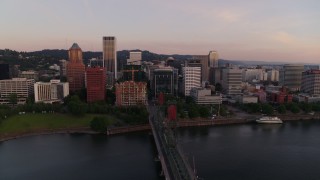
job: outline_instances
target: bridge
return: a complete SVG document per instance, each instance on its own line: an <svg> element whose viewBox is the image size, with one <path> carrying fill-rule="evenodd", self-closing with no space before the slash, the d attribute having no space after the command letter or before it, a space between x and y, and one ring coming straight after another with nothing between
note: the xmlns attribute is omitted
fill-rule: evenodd
<svg viewBox="0 0 320 180"><path fill-rule="evenodd" d="M151 127L158 153L162 168L162 172L167 180L196 180L197 178L195 171L191 167L185 156L183 155L182 151L175 138L172 130L164 121L164 116L161 112L157 106L149 106L148 109L150 114L149 118L149 122Z"/></svg>

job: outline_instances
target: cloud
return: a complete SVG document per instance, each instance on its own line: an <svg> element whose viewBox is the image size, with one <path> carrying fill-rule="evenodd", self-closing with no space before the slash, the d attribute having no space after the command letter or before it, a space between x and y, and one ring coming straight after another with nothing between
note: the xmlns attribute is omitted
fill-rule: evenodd
<svg viewBox="0 0 320 180"><path fill-rule="evenodd" d="M179 11L189 16L199 18L203 18L207 20L213 20L219 22L226 23L235 22L241 20L246 15L247 11L243 11L243 9L234 7L227 7L213 6L209 5L206 3L199 3L198 1L186 2L183 3L175 1L170 1L170 3L167 3L157 4L168 9L175 11Z"/></svg>
<svg viewBox="0 0 320 180"><path fill-rule="evenodd" d="M239 20L241 20L239 19L243 16L242 13L232 12L228 10L224 10L219 12L216 14L216 18L217 17L225 21L226 22L235 22Z"/></svg>
<svg viewBox="0 0 320 180"><path fill-rule="evenodd" d="M272 39L278 42L285 44L296 44L297 42L297 38L294 36L286 32L282 31L278 32L277 32L272 35Z"/></svg>

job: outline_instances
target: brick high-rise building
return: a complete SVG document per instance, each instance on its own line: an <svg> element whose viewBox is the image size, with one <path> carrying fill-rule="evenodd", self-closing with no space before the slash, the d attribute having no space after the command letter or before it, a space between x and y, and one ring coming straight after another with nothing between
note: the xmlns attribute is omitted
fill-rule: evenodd
<svg viewBox="0 0 320 180"><path fill-rule="evenodd" d="M105 100L106 90L106 73L105 68L101 67L91 67L86 69L86 75L87 95L87 102L89 103L97 101L103 101Z"/></svg>
<svg viewBox="0 0 320 180"><path fill-rule="evenodd" d="M142 105L146 105L147 103L147 83L145 82L126 81L124 82L118 83L115 85L116 89L116 105L119 106L129 106Z"/></svg>
<svg viewBox="0 0 320 180"><path fill-rule="evenodd" d="M69 83L70 92L80 90L84 87L84 85L85 67L82 60L82 51L80 47L79 47L77 43L74 43L71 48L70 48L68 53L69 57L69 61L67 65L67 80Z"/></svg>

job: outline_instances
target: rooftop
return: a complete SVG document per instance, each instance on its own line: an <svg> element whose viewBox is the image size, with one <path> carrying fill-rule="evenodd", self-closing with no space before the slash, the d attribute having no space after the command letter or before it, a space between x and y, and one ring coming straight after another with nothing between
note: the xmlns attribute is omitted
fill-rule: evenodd
<svg viewBox="0 0 320 180"><path fill-rule="evenodd" d="M73 43L73 44L70 49L81 49L77 43Z"/></svg>

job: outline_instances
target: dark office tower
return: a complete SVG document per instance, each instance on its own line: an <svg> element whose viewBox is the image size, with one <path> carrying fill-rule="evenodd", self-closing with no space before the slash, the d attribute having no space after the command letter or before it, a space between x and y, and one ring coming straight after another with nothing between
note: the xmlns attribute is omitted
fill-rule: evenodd
<svg viewBox="0 0 320 180"><path fill-rule="evenodd" d="M103 56L104 66L106 69L107 73L112 72L114 79L117 79L117 62L116 41L116 37L103 37ZM109 83L108 85L110 85Z"/></svg>
<svg viewBox="0 0 320 180"><path fill-rule="evenodd" d="M0 64L0 80L6 79L10 79L10 75L9 64Z"/></svg>
<svg viewBox="0 0 320 180"><path fill-rule="evenodd" d="M81 90L84 86L85 67L83 63L82 56L82 51L80 47L79 47L77 43L74 43L68 52L69 57L69 61L67 65L67 80L69 83L69 88L71 92L73 91Z"/></svg>
<svg viewBox="0 0 320 180"><path fill-rule="evenodd" d="M89 103L99 101L104 101L105 99L106 91L105 86L106 88L106 73L104 68L102 67L97 66L95 67L90 67L86 69L86 73L87 95L87 102Z"/></svg>
<svg viewBox="0 0 320 180"><path fill-rule="evenodd" d="M197 60L200 61L201 65L201 72L202 80L203 82L207 82L209 80L208 76L209 78L209 72L208 63L209 65L208 60L209 62L208 57L208 55L193 55L192 58L193 60Z"/></svg>

